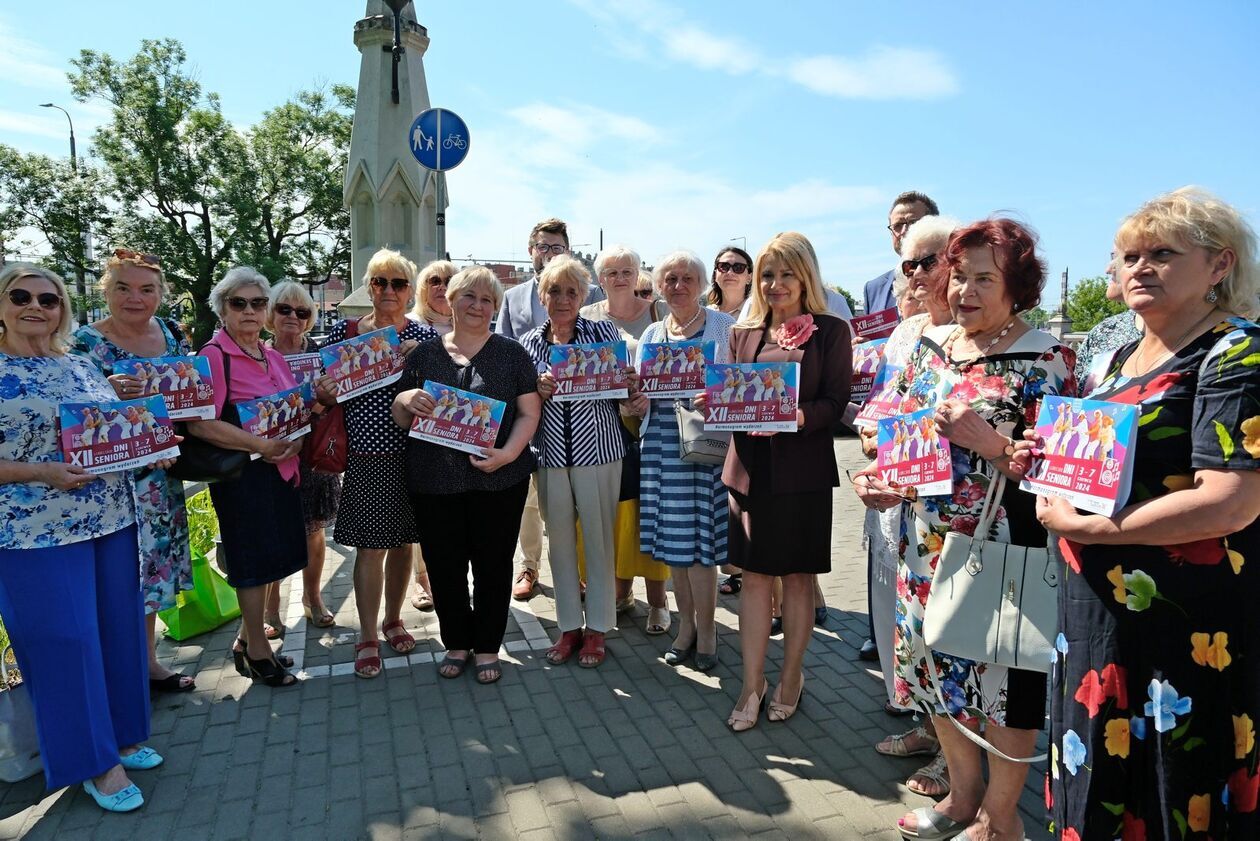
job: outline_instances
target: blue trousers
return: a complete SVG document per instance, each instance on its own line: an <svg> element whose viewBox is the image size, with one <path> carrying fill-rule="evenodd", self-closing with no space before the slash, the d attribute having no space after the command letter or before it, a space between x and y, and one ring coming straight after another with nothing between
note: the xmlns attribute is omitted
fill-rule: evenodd
<svg viewBox="0 0 1260 841"><path fill-rule="evenodd" d="M150 732L147 642L137 560L137 531L134 525L102 537L57 547L20 550L0 550L0 613L32 697L47 786L52 790L101 775L119 762L119 748L145 742Z"/></svg>

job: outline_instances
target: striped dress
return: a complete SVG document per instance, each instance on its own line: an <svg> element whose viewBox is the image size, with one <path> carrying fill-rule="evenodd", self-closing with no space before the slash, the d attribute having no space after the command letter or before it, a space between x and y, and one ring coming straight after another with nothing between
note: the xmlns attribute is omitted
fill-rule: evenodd
<svg viewBox="0 0 1260 841"><path fill-rule="evenodd" d="M640 479L640 550L671 566L689 566L697 563L707 566L726 564L727 558L728 492L721 480L722 465L708 465L685 462L679 458L679 436L673 400L654 400L643 427ZM716 362L729 362L729 329L735 323L733 318L720 312L707 311L704 332L692 338L716 343ZM640 340L640 350L646 344L665 340L664 322L657 322L647 328Z"/></svg>

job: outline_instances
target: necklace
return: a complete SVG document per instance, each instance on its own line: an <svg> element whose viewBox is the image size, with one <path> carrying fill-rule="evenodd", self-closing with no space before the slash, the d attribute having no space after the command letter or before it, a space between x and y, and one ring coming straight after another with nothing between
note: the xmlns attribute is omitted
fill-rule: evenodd
<svg viewBox="0 0 1260 841"><path fill-rule="evenodd" d="M963 365L975 361L975 359L959 362L952 360L952 349L958 337L964 333L964 329L960 326L950 336L944 348L947 362L956 371ZM1016 320L1012 319L985 347L981 349L976 359L985 357L1016 325Z"/></svg>
<svg viewBox="0 0 1260 841"><path fill-rule="evenodd" d="M674 322L677 334L686 337L688 329L702 317L704 313L704 308L697 308L696 314L685 324L680 325L677 318L671 313L670 317Z"/></svg>
<svg viewBox="0 0 1260 841"><path fill-rule="evenodd" d="M229 332L229 336L242 352L249 358L261 364L266 368L268 365L265 352L260 351L258 357L251 353L233 337Z"/></svg>
<svg viewBox="0 0 1260 841"><path fill-rule="evenodd" d="M1150 372L1156 365L1161 364L1168 357L1180 350L1183 342L1217 312L1217 308L1213 307L1205 316L1197 321L1188 329L1162 354L1144 368L1140 367L1145 357L1143 344L1140 342L1136 352L1133 357L1134 369L1134 376L1142 376ZM1148 333L1144 333L1143 340Z"/></svg>

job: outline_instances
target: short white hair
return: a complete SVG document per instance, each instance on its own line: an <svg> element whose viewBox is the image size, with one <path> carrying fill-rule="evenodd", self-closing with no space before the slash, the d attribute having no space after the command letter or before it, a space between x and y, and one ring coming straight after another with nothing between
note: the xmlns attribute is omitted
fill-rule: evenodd
<svg viewBox="0 0 1260 841"><path fill-rule="evenodd" d="M942 255L952 234L963 226L960 221L952 217L933 215L929 215L920 218L909 227L902 240L900 254L905 256L925 248L929 249L933 254ZM903 272L899 261L895 269L893 288L894 299L899 302L909 282L908 277ZM902 292L897 292L899 283Z"/></svg>
<svg viewBox="0 0 1260 841"><path fill-rule="evenodd" d="M597 279L602 273L604 268L609 262L626 260L637 270L641 264L640 254L625 245L614 245L599 252L594 261L594 270Z"/></svg>
<svg viewBox="0 0 1260 841"><path fill-rule="evenodd" d="M241 289L250 286L257 286L265 296L269 296L271 289L270 283L257 269L247 266L237 266L228 270L224 276L212 289L208 301L209 305L222 322L226 309L226 301Z"/></svg>
<svg viewBox="0 0 1260 841"><path fill-rule="evenodd" d="M697 300L698 302L707 290L708 278L708 273L706 265L694 252L687 250L677 250L666 255L658 262L653 271L653 283L658 294L664 296L663 282L667 273L680 267L694 274L697 281Z"/></svg>
<svg viewBox="0 0 1260 841"><path fill-rule="evenodd" d="M269 296L269 303L265 323L266 329L275 333L275 314L274 309L277 304L285 303L295 307L303 307L309 309L311 313L304 323L303 334L309 332L314 326L317 315L317 308L309 292L301 283L291 280L284 280L271 289Z"/></svg>

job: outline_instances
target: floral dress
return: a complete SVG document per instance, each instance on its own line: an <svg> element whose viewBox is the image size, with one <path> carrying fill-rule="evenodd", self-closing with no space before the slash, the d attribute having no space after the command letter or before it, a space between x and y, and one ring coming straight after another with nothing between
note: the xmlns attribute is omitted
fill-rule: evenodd
<svg viewBox="0 0 1260 841"><path fill-rule="evenodd" d="M917 411L947 398L965 400L984 420L1008 437L1019 439L1024 429L1034 424L1042 395L1075 396L1074 353L1044 332L1029 330L1008 351L953 368L941 346L956 327L950 325L927 330L900 378L904 412ZM952 531L973 535L995 468L975 453L952 444L953 495L922 497L905 507L898 550L897 593L894 640L894 705L937 713L939 704L928 677L922 625L945 536ZM1040 729L1044 722L1045 686L1044 674L977 662L933 650L932 657L947 713L966 719L982 717L995 724L1024 729ZM1035 498L1008 481L989 539L1021 546L1045 546L1047 538L1035 517Z"/></svg>
<svg viewBox="0 0 1260 841"><path fill-rule="evenodd" d="M1260 839L1257 802L1260 789L1256 727L1260 717L1260 631L1255 602L1260 581L1260 523L1259 519L1233 535L1168 546L1082 546L1061 540L1068 569L1060 593L1060 632L1051 680L1051 801L1056 824L1063 839ZM1196 469L1260 470L1260 326L1230 317L1150 373L1130 379L1119 372L1134 344L1098 361L1090 372L1099 382L1089 397L1140 406L1130 505L1192 486Z"/></svg>
<svg viewBox="0 0 1260 841"><path fill-rule="evenodd" d="M193 588L187 517L182 481L167 477L165 471L154 468L144 468L134 472L139 532L140 568L145 610L148 615L174 606L178 592ZM75 331L72 352L89 360L106 376L112 375L115 362L136 356L115 344L89 324ZM170 356L187 355L191 352L187 341L159 318L158 323L166 339L164 354Z"/></svg>

